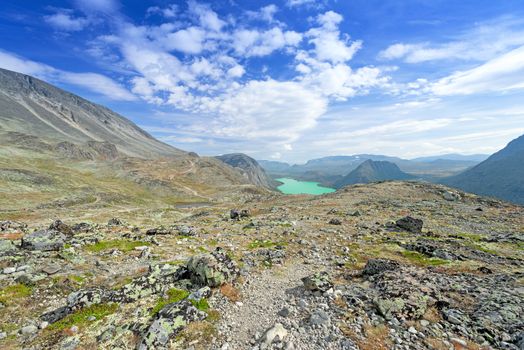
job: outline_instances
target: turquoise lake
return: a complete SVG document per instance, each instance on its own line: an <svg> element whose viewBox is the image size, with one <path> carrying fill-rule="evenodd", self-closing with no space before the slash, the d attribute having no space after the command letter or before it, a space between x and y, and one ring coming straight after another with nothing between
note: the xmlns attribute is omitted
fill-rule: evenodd
<svg viewBox="0 0 524 350"><path fill-rule="evenodd" d="M288 178L280 178L276 181L282 182L282 184L276 188L281 192L285 194L306 194L319 195L327 193L335 192L335 189L321 186L318 182L313 182L299 181L294 179Z"/></svg>

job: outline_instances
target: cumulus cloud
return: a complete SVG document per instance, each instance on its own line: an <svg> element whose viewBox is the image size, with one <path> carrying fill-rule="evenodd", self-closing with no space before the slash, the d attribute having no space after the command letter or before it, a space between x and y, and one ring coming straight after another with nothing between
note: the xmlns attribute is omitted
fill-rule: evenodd
<svg viewBox="0 0 524 350"><path fill-rule="evenodd" d="M0 51L0 67L22 73L38 77L51 82L57 82L82 87L113 100L128 101L136 100L136 97L123 87L108 77L95 73L78 73L61 70L52 67L48 65L28 60L8 52L4 51Z"/></svg>

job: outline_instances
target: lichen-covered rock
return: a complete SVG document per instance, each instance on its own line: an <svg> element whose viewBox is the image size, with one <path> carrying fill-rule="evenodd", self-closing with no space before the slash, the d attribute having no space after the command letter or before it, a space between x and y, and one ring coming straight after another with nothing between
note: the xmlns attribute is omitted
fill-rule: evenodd
<svg viewBox="0 0 524 350"><path fill-rule="evenodd" d="M26 235L22 238L22 242L21 247L28 250L53 251L57 251L63 248L66 237L61 233L57 231L53 230L41 230Z"/></svg>
<svg viewBox="0 0 524 350"><path fill-rule="evenodd" d="M192 282L198 285L213 287L217 287L236 278L239 274L239 270L236 264L218 247L215 251L210 254L203 254L192 257L187 263L187 268Z"/></svg>
<svg viewBox="0 0 524 350"><path fill-rule="evenodd" d="M71 227L60 220L56 220L49 226L49 230L54 230L59 232L62 233L67 236L71 236L73 235L73 231Z"/></svg>
<svg viewBox="0 0 524 350"><path fill-rule="evenodd" d="M146 231L146 235L166 235L171 234L173 233L172 229L164 227L165 226L162 226L158 227L149 229Z"/></svg>
<svg viewBox="0 0 524 350"><path fill-rule="evenodd" d="M113 218L108 221L108 226L119 226L124 225L124 223L121 219L115 218Z"/></svg>
<svg viewBox="0 0 524 350"><path fill-rule="evenodd" d="M197 230L195 227L191 226L183 225L181 225L176 227L177 230L179 235L186 236L196 236L197 234Z"/></svg>
<svg viewBox="0 0 524 350"><path fill-rule="evenodd" d="M20 231L25 231L27 228L27 224L22 223L14 221L0 221L0 232Z"/></svg>
<svg viewBox="0 0 524 350"><path fill-rule="evenodd" d="M405 217L400 219L396 221L396 226L406 231L413 233L421 233L423 226L423 221L420 219L418 219L408 216Z"/></svg>
<svg viewBox="0 0 524 350"><path fill-rule="evenodd" d="M334 225L342 225L342 221L340 219L336 218L332 218L329 222L329 224Z"/></svg>
<svg viewBox="0 0 524 350"><path fill-rule="evenodd" d="M249 210L245 209L240 210L236 209L232 209L230 212L230 218L234 220L240 220L241 218L245 218L250 216L250 214Z"/></svg>
<svg viewBox="0 0 524 350"><path fill-rule="evenodd" d="M325 292L334 287L330 280L327 272L321 272L313 275L302 278L302 281L306 290L315 291Z"/></svg>
<svg viewBox="0 0 524 350"><path fill-rule="evenodd" d="M178 334L185 326L191 322L200 321L206 318L207 314L198 310L189 300L183 300L175 303L169 304L160 310L152 323L146 331L142 334L138 349L140 350L159 349L163 349L167 348L169 340Z"/></svg>
<svg viewBox="0 0 524 350"><path fill-rule="evenodd" d="M399 298L386 299L378 298L374 300L375 307L376 305L377 311L387 320L391 320L394 315L398 313L404 308L405 304L404 299Z"/></svg>
<svg viewBox="0 0 524 350"><path fill-rule="evenodd" d="M16 252L16 246L9 240L2 240L4 239L0 240L0 257L10 255Z"/></svg>
<svg viewBox="0 0 524 350"><path fill-rule="evenodd" d="M385 271L389 271L398 269L400 265L399 263L391 260L383 259L369 259L366 264L362 273L364 275L371 276L379 274Z"/></svg>
<svg viewBox="0 0 524 350"><path fill-rule="evenodd" d="M132 302L149 295L161 293L169 289L174 287L176 283L183 279L189 279L188 270L183 266L175 266L166 264L164 265L158 265L150 266L149 272L146 276L138 277L118 290L110 292L109 300L113 302Z"/></svg>

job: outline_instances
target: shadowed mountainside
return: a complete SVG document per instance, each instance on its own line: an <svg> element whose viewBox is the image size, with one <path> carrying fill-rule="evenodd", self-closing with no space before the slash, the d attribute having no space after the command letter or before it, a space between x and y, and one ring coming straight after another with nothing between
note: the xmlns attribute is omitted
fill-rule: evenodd
<svg viewBox="0 0 524 350"><path fill-rule="evenodd" d="M244 154L240 153L235 153L231 154L226 154L219 156L214 157L235 168L240 170L244 176L251 183L258 186L268 188L276 188L277 182L273 180L267 175L265 171L256 160Z"/></svg>
<svg viewBox="0 0 524 350"><path fill-rule="evenodd" d="M510 201L515 203L524 204L524 135L512 141L503 149L492 155L488 159L474 167L456 176L445 179L441 182L447 185L459 188L472 193L491 196Z"/></svg>

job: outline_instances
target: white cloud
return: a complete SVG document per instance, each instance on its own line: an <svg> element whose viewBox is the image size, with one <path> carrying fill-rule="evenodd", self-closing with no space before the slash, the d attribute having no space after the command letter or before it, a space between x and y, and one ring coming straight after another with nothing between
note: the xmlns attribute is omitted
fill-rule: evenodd
<svg viewBox="0 0 524 350"><path fill-rule="evenodd" d="M438 95L450 95L461 94L465 95L469 94L491 92L498 92L519 89L524 89L524 45L518 48L491 60L475 68L469 70L457 72L440 80L432 85L432 92Z"/></svg>
<svg viewBox="0 0 524 350"><path fill-rule="evenodd" d="M261 8L257 11L247 11L246 14L250 19L254 20L258 20L265 21L269 23L273 23L276 22L274 18L275 13L278 12L278 8L275 4L271 4Z"/></svg>
<svg viewBox="0 0 524 350"><path fill-rule="evenodd" d="M202 27L218 32L227 24L218 17L217 13L212 10L208 5L198 3L193 0L189 0L188 3L189 10L193 15L197 16Z"/></svg>
<svg viewBox="0 0 524 350"><path fill-rule="evenodd" d="M228 76L235 78L238 78L244 75L245 71L245 69L240 65L235 65L234 67L230 68L227 72Z"/></svg>
<svg viewBox="0 0 524 350"><path fill-rule="evenodd" d="M146 12L147 15L158 14L160 14L166 18L175 18L178 12L178 7L176 4L172 4L164 8L162 8L158 6L149 7Z"/></svg>
<svg viewBox="0 0 524 350"><path fill-rule="evenodd" d="M294 31L282 31L282 29L278 27L273 28L265 31L261 31L254 29L251 30L245 29L238 30L233 33L233 38L232 45L237 55L249 57L254 56L266 56L277 50L287 47L294 47L298 45L302 39L302 35Z"/></svg>
<svg viewBox="0 0 524 350"><path fill-rule="evenodd" d="M315 0L287 0L286 5L289 7L295 7L305 5L311 5L315 3Z"/></svg>
<svg viewBox="0 0 524 350"><path fill-rule="evenodd" d="M74 17L71 10L59 10L57 13L43 17L45 21L56 29L64 31L79 31L84 29L90 22L87 18L81 17Z"/></svg>
<svg viewBox="0 0 524 350"><path fill-rule="evenodd" d="M504 17L488 22L480 23L469 30L457 36L449 42L437 43L422 42L416 43L395 43L379 53L378 59L389 60L401 59L408 63L418 63L430 61L445 60L457 60L486 61L513 48L524 45L524 30L521 29L524 20Z"/></svg>
<svg viewBox="0 0 524 350"><path fill-rule="evenodd" d="M205 31L200 28L196 27L189 27L189 28L180 30L173 33L168 33L165 37L161 39L163 44L166 49L170 51L175 50L185 53L192 54L198 54L202 52L204 48L205 35L206 35Z"/></svg>
<svg viewBox="0 0 524 350"><path fill-rule="evenodd" d="M50 82L57 82L69 84L82 87L94 92L105 96L113 100L129 101L136 100L136 97L123 87L106 76L94 73L76 73L57 69L50 66L29 60L20 57L5 51L0 51L0 67L22 73L34 76Z"/></svg>

